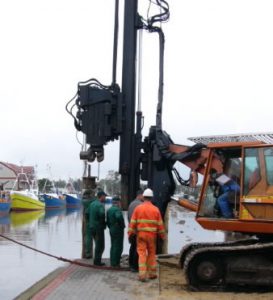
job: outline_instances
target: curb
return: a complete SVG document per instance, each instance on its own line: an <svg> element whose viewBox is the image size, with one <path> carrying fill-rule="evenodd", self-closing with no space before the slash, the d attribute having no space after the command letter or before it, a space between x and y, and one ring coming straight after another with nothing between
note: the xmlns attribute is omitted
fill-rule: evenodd
<svg viewBox="0 0 273 300"><path fill-rule="evenodd" d="M69 264L63 267L60 267L50 273L44 277L40 280L33 284L33 285L23 292L16 297L15 296L14 300L28 300L32 298L33 297L44 288L51 282L55 279L62 273L71 265Z"/></svg>

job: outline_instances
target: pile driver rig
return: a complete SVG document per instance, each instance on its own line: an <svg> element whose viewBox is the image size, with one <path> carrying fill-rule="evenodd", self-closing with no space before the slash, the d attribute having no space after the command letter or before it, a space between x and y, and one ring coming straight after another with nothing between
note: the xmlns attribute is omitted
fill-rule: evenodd
<svg viewBox="0 0 273 300"><path fill-rule="evenodd" d="M189 284L195 288L222 287L229 285L252 285L273 286L273 137L272 133L202 137L190 139L196 144L190 147L173 143L170 137L162 128L163 77L164 55L164 35L162 29L158 24L169 19L169 4L163 0L154 0L161 12L146 19L138 14L138 0L124 0L124 21L122 75L122 83L121 87L116 83L116 78L119 2L116 0L115 23L113 55L113 79L111 85L103 85L96 78L79 83L77 93L73 100L78 110L75 116L69 111L73 116L76 129L84 133L89 148L80 154L81 159L91 162L95 160L101 162L104 157L104 146L112 140L119 139L120 143L119 172L121 176L121 195L124 207L133 199L140 184L140 180L147 181L147 185L154 191L154 200L164 216L168 204L175 190L176 184L173 176L174 164L178 161L187 166L196 174L203 174L203 181L198 202L192 203L186 199L180 199L179 204L196 211L196 221L205 229L244 233L245 239L233 242L213 243L194 243L182 248L180 263L184 270ZM159 80L156 124L150 127L148 136L142 138L142 111L136 111L136 70L137 36L142 29L159 34ZM230 193L230 205L232 209L232 216L224 219L215 209L219 195L216 195L212 181L213 172L222 173L236 181L240 188L240 192ZM177 176L180 184L187 185L192 183Z"/></svg>

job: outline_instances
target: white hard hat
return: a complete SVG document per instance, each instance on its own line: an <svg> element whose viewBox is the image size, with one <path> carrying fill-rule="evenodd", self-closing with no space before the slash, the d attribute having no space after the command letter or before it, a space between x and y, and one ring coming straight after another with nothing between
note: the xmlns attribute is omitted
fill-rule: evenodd
<svg viewBox="0 0 273 300"><path fill-rule="evenodd" d="M153 191L151 189L147 188L148 189L145 189L143 193L143 197L153 197Z"/></svg>

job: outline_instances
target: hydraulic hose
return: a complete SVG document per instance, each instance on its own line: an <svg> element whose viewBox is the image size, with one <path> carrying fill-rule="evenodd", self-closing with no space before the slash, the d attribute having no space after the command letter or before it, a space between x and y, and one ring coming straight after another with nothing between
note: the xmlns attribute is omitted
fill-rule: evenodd
<svg viewBox="0 0 273 300"><path fill-rule="evenodd" d="M116 268L108 266L100 266L92 265L87 263L81 262L77 260L72 260L65 258L56 256L51 254L37 249L22 243L15 240L4 235L0 234L0 237L15 243L19 245L34 251L39 253L56 259L64 262L68 262L68 263L85 267L96 269L112 271L129 271L129 268Z"/></svg>

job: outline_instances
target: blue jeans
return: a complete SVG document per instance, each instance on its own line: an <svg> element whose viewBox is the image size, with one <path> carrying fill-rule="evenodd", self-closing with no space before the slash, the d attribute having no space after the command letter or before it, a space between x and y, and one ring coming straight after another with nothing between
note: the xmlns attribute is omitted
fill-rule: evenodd
<svg viewBox="0 0 273 300"><path fill-rule="evenodd" d="M220 196L218 197L217 202L222 216L226 218L232 218L233 216L233 214L231 206L229 202L229 192L225 192Z"/></svg>

